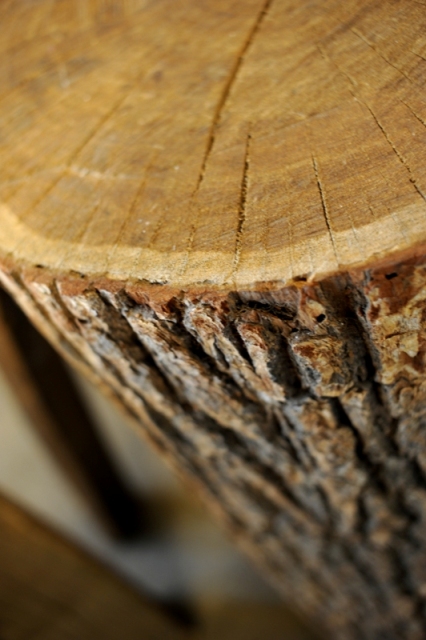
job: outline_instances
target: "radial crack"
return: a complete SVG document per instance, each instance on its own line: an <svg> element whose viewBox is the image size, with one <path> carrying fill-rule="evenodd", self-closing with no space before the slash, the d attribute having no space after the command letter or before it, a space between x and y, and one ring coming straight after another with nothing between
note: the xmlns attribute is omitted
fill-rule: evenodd
<svg viewBox="0 0 426 640"><path fill-rule="evenodd" d="M238 210L238 219L233 265L233 275L235 275L239 265L244 227L246 219L246 206L248 183L248 177L250 162L250 158L249 154L251 137L250 132L247 137L245 152L243 173L240 190L240 196Z"/></svg>
<svg viewBox="0 0 426 640"><path fill-rule="evenodd" d="M205 170L214 142L217 129L220 123L223 110L242 65L245 55L252 44L259 29L272 4L273 0L266 0L263 4L261 9L255 20L243 45L239 53L223 88L214 112L206 147L194 193L197 192L204 178Z"/></svg>
<svg viewBox="0 0 426 640"><path fill-rule="evenodd" d="M330 218L328 208L326 202L325 193L319 176L318 165L316 160L314 156L312 156L313 167L317 183L318 189L320 196L323 213L324 217L331 241L336 260L339 265L339 262L337 250L334 237L332 230Z"/></svg>
<svg viewBox="0 0 426 640"><path fill-rule="evenodd" d="M363 42L369 47L381 58L390 66L407 79L411 82L413 82L411 78L401 69L394 64L375 46L357 29L351 27L351 32L359 38Z"/></svg>
<svg viewBox="0 0 426 640"><path fill-rule="evenodd" d="M412 108L409 104L404 101L405 100L400 99L400 100L410 111L417 120L425 127L426 127L426 123Z"/></svg>
<svg viewBox="0 0 426 640"><path fill-rule="evenodd" d="M383 126L380 122L375 114L366 102L362 100L362 103L368 110L382 133L388 143L394 152L398 159L408 172L410 181L413 185L415 189L422 199L426 201L426 197L420 189L417 184L410 167L405 159L398 150L389 137L386 131Z"/></svg>
<svg viewBox="0 0 426 640"><path fill-rule="evenodd" d="M406 160L398 150L390 138L388 134L374 112L366 101L358 95L358 91L356 91L357 83L333 60L323 51L321 47L317 43L317 47L322 56L327 60L334 65L337 70L351 85L349 89L353 97L369 111L375 122L378 127L400 162L406 169L409 175L409 179L415 189L422 199L426 201L426 197L418 186L410 168ZM419 120L424 124L410 107L405 102L401 100L412 112L417 118Z"/></svg>

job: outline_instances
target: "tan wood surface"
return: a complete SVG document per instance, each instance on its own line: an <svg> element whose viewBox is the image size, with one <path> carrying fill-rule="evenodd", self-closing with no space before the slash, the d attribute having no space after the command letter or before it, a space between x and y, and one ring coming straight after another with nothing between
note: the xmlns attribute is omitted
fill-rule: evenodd
<svg viewBox="0 0 426 640"><path fill-rule="evenodd" d="M140 424L141 430L204 494L212 508L293 605L343 639L423 639L426 627L426 374L426 183L426 65L426 5L419 0L248 0L79 2L14 0L0 5L0 281L55 346L103 382Z"/></svg>
<svg viewBox="0 0 426 640"><path fill-rule="evenodd" d="M44 1L35 3L4 1L1 7L0 115L1 210L0 247L22 261L58 269L188 285L200 282L243 286L270 281L286 282L301 276L312 278L426 241L426 181L424 157L426 111L423 98L425 13L423 4L412 0L370 2L366 0L334 1L218 0L200 3L136 0L108 2Z"/></svg>

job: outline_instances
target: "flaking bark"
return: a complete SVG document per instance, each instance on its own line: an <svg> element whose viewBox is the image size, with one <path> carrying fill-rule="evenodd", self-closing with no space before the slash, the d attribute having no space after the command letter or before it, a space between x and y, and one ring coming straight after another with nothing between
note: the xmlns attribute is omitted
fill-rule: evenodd
<svg viewBox="0 0 426 640"><path fill-rule="evenodd" d="M261 292L176 291L158 285L94 282L3 272L3 282L16 296L16 287L44 312L46 320L120 397L122 402L143 422L152 440L183 469L203 485L213 506L275 581L285 598L343 638L422 638L425 631L426 564L424 543L426 524L426 438L424 434L426 381L424 373L426 293L426 266L418 259L404 264L331 278L316 284L301 283L285 288Z"/></svg>

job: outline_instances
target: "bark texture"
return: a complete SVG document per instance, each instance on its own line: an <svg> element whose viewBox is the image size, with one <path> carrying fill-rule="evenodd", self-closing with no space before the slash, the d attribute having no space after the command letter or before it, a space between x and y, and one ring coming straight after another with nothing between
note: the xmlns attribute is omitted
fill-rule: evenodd
<svg viewBox="0 0 426 640"><path fill-rule="evenodd" d="M341 638L423 638L426 630L426 458L425 359L426 261L414 258L398 264L331 277L313 285L301 280L288 288L227 293L204 290L178 291L165 286L46 276L43 272L2 270L2 282L55 343L90 366L140 422L149 439L180 468L204 488L213 507L280 588L285 598Z"/></svg>

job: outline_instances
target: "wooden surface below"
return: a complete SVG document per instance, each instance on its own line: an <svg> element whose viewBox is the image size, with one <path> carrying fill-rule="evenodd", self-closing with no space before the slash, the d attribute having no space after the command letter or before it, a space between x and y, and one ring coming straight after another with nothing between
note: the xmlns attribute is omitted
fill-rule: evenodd
<svg viewBox="0 0 426 640"><path fill-rule="evenodd" d="M2 497L0 501L0 632L2 640L22 640L36 637L45 640L92 640L99 638L115 640L119 638L157 640L168 638L172 640L185 637L176 622L152 602L135 593L105 568L84 553L38 524Z"/></svg>
<svg viewBox="0 0 426 640"><path fill-rule="evenodd" d="M94 640L98 638L116 640L207 640L228 639L255 640L266 637L270 640L311 640L312 636L284 609L276 605L261 604L224 606L205 605L194 626L184 626L167 608L140 596L103 566L86 554L39 524L0 495L0 637L4 640Z"/></svg>

